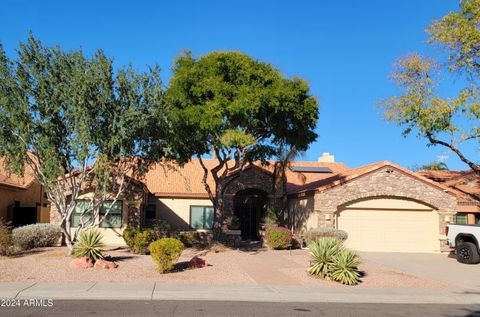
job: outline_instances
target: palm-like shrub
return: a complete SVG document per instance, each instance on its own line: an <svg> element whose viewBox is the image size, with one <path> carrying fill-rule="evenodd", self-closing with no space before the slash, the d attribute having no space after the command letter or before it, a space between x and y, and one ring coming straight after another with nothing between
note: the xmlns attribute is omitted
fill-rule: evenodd
<svg viewBox="0 0 480 317"><path fill-rule="evenodd" d="M336 281L348 285L355 285L359 283L360 279L360 273L358 269L360 262L360 257L352 251L348 249L342 248L336 255L333 259L333 262L330 267L331 271L331 278Z"/></svg>
<svg viewBox="0 0 480 317"><path fill-rule="evenodd" d="M101 232L97 230L93 229L93 230L82 231L79 235L77 240L74 246L74 257L83 257L85 256L91 258L94 262L100 259L104 259L104 249L103 236Z"/></svg>
<svg viewBox="0 0 480 317"><path fill-rule="evenodd" d="M172 238L165 238L152 242L149 247L151 255L153 259L157 264L158 270L162 273L168 272L173 270L176 262L180 256L185 247L183 243L179 240Z"/></svg>
<svg viewBox="0 0 480 317"><path fill-rule="evenodd" d="M308 269L308 273L315 276L328 280L332 279L330 275L335 258L342 248L342 244L340 240L332 237L324 237L316 240L309 244L310 254L313 259L313 265Z"/></svg>

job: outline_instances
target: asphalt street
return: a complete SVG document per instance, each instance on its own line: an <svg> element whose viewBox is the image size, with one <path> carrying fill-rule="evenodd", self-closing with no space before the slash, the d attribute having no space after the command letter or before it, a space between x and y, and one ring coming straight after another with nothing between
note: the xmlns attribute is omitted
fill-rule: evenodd
<svg viewBox="0 0 480 317"><path fill-rule="evenodd" d="M19 302L17 307L0 307L0 316L14 317L19 316L140 316L256 316L340 316L344 317L353 316L375 317L380 316L459 316L469 317L480 316L480 305L453 305L431 304L365 304L343 303L289 303L267 302L236 302L214 301L121 301L107 300L77 301L55 300L51 302Z"/></svg>

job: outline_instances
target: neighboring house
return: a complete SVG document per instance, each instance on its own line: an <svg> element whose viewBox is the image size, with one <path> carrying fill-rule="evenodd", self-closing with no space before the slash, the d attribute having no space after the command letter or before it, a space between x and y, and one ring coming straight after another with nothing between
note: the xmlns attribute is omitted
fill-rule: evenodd
<svg viewBox="0 0 480 317"><path fill-rule="evenodd" d="M316 162L292 162L287 172L288 222L298 233L317 227L331 227L348 231L347 245L355 249L364 251L433 252L448 251L445 242L445 225L454 221L456 214L464 208L465 193L444 183L438 182L389 162L381 162L353 169L334 161L333 156L325 154ZM122 244L121 233L126 226L152 226L159 219L168 221L172 226L183 230L196 229L211 229L213 224L213 209L202 182L203 170L198 160L194 159L181 167L167 168L162 165L153 166L143 180L127 190L125 196L120 198L113 214L101 224L96 218L95 224L102 228L110 244ZM281 201L283 189L276 187L273 174L274 164L267 165L256 164L249 166L242 172L229 175L226 180L223 208L225 215L237 215L241 220L242 238L247 239L258 239L261 221L268 206L278 206ZM204 160L206 167L214 167L216 160ZM214 184L210 176L207 180L213 190ZM76 215L84 208L80 202ZM72 220L74 227L76 222L74 214Z"/></svg>
<svg viewBox="0 0 480 317"><path fill-rule="evenodd" d="M20 177L10 174L4 170L3 164L3 160L0 160L0 218L14 226L20 226L40 222L50 222L48 203L42 186L35 182L30 170L26 169L24 177Z"/></svg>
<svg viewBox="0 0 480 317"><path fill-rule="evenodd" d="M455 223L460 224L480 224L480 177L476 175L473 171L457 171L440 170L436 171L420 171L418 174L440 183L454 191L457 195L458 198L457 213L455 217Z"/></svg>

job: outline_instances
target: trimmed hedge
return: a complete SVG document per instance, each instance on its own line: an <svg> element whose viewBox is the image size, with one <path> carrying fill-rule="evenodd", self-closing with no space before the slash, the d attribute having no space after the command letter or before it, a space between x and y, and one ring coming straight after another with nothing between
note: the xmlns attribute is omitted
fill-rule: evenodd
<svg viewBox="0 0 480 317"><path fill-rule="evenodd" d="M319 238L328 237L332 237L337 239L341 241L345 241L348 237L348 233L345 231L333 228L321 227L317 227L319 228L314 228L307 231L304 236L307 243L311 243Z"/></svg>
<svg viewBox="0 0 480 317"><path fill-rule="evenodd" d="M150 253L153 259L157 264L158 271L162 273L170 272L174 269L176 261L177 261L185 247L183 243L180 240L172 238L165 238L152 242L149 247Z"/></svg>
<svg viewBox="0 0 480 317"><path fill-rule="evenodd" d="M276 250L287 249L292 246L292 236L291 232L287 228L281 227L268 226L266 232L266 241L269 247Z"/></svg>
<svg viewBox="0 0 480 317"><path fill-rule="evenodd" d="M52 246L58 243L58 242L61 237L61 231L59 226L54 224L47 224L40 223L38 224L33 224L20 227L12 230L12 236L13 244L23 250L27 250L39 247L45 247Z"/></svg>

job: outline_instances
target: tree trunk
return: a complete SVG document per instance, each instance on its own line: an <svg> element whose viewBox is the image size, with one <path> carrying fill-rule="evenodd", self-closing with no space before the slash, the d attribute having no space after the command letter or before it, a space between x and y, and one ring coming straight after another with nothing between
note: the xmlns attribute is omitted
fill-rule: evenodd
<svg viewBox="0 0 480 317"><path fill-rule="evenodd" d="M62 233L65 240L65 243L67 247L68 251L67 255L71 256L73 253L73 245L72 238L70 232L70 221L66 221L68 220L66 219L61 222L60 227Z"/></svg>

